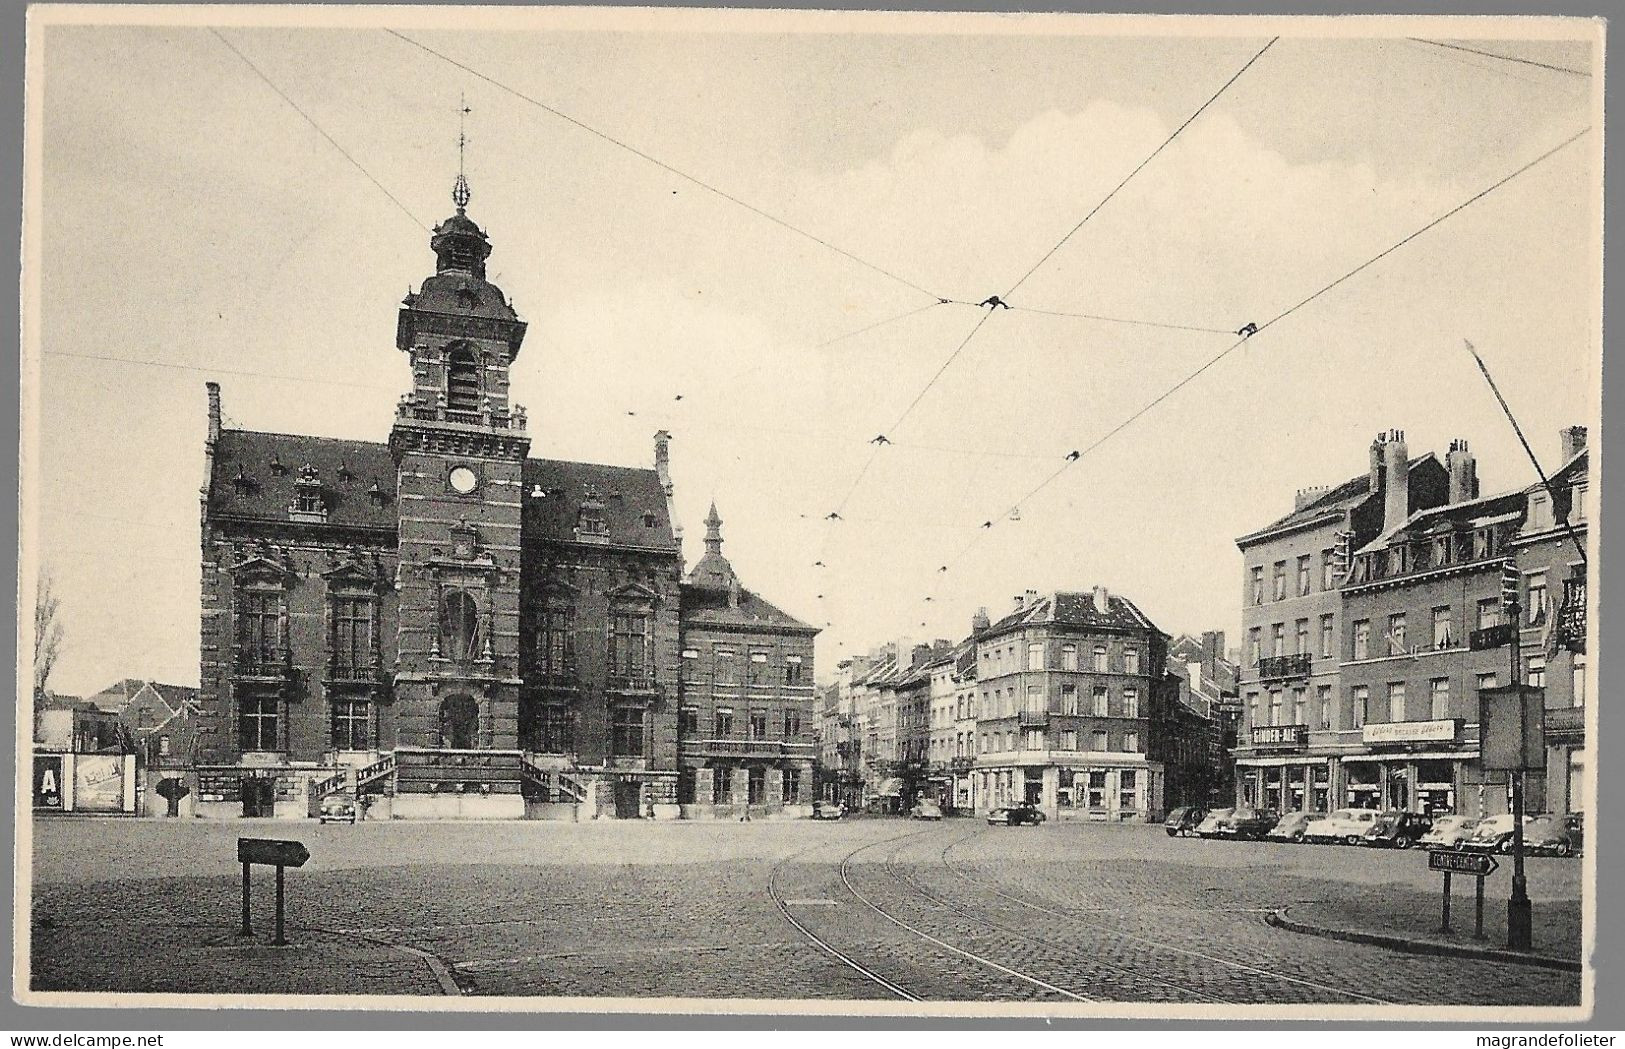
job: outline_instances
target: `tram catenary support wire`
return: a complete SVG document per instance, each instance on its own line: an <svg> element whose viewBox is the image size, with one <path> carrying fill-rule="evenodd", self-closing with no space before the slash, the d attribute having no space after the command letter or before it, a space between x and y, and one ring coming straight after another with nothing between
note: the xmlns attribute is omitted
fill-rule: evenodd
<svg viewBox="0 0 1625 1049"><path fill-rule="evenodd" d="M969 334L954 350L920 390L898 418L882 435L886 437L902 423L954 362L992 314L1001 309L1008 311L1013 307L1005 300L1052 257L1126 186L1225 93L1280 37L1274 37L1255 53L1169 135L1091 208L1059 241L1022 274L1004 295L994 295L976 304L987 311ZM839 515L872 467L876 455L872 453L865 461L853 483L831 516L830 521L839 521Z"/></svg>
<svg viewBox="0 0 1625 1049"><path fill-rule="evenodd" d="M943 297L914 281L835 244L772 213L672 165L571 115L396 30L385 28L386 33L510 95L538 108L687 182L868 269L939 301Z"/></svg>
<svg viewBox="0 0 1625 1049"><path fill-rule="evenodd" d="M1587 126L1490 185L1474 194L1257 326L1254 334L1240 338L1116 425L1085 448L1068 454L1060 466L1014 503L1002 514L987 519L967 545L946 562L942 571L962 559L984 539L998 520L1019 509L1065 474L1068 469L1236 350L1266 330L1297 312L1383 259L1572 145L1592 130Z"/></svg>
<svg viewBox="0 0 1625 1049"><path fill-rule="evenodd" d="M300 106L262 70L217 29L210 27L209 31L263 82L327 141L338 152L419 228L429 233L431 229L398 199L304 109Z"/></svg>

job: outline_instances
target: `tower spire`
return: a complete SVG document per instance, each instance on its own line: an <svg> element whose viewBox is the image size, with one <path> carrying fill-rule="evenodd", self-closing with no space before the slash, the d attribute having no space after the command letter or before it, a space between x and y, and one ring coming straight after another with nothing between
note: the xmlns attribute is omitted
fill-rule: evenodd
<svg viewBox="0 0 1625 1049"><path fill-rule="evenodd" d="M458 139L459 161L458 171L452 193L452 198L458 210L459 214L463 213L471 197L470 189L464 171L464 166L466 145L465 118L472 110L466 104L466 96L460 92L459 107L459 134Z"/></svg>

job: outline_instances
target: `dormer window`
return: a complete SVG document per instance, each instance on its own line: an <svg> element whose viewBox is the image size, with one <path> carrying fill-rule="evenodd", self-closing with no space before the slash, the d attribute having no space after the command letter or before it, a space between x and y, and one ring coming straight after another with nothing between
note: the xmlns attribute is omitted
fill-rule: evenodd
<svg viewBox="0 0 1625 1049"><path fill-rule="evenodd" d="M457 295L458 303L461 308L471 310L478 306L479 300L477 294L470 289L465 288L458 291Z"/></svg>
<svg viewBox="0 0 1625 1049"><path fill-rule="evenodd" d="M288 472L288 468L280 460L279 456L274 453L269 465L270 472L275 476L285 476Z"/></svg>
<svg viewBox="0 0 1625 1049"><path fill-rule="evenodd" d="M346 462L342 461L337 470L337 475L340 481L347 483L355 479L355 475L348 467Z"/></svg>
<svg viewBox="0 0 1625 1049"><path fill-rule="evenodd" d="M654 528L657 523L656 515L652 513L647 512L642 515L643 524L645 528Z"/></svg>
<svg viewBox="0 0 1625 1049"><path fill-rule="evenodd" d="M288 507L290 519L311 523L325 522L327 514L319 472L313 465L307 463L300 470L296 480L294 496Z"/></svg>
<svg viewBox="0 0 1625 1049"><path fill-rule="evenodd" d="M458 346L450 351L447 360L447 407L452 410L473 411L478 410L480 398L480 381L477 360L472 350L466 346Z"/></svg>
<svg viewBox="0 0 1625 1049"><path fill-rule="evenodd" d="M576 530L576 538L602 542L608 539L609 531L603 515L604 505L597 497L594 491L589 488L579 507Z"/></svg>
<svg viewBox="0 0 1625 1049"><path fill-rule="evenodd" d="M370 502L375 506L383 507L387 500L387 494L376 479L368 490L367 494Z"/></svg>
<svg viewBox="0 0 1625 1049"><path fill-rule="evenodd" d="M246 474L246 468L240 465L237 474L230 480L235 492L240 495L248 494L252 492L256 485L254 479Z"/></svg>

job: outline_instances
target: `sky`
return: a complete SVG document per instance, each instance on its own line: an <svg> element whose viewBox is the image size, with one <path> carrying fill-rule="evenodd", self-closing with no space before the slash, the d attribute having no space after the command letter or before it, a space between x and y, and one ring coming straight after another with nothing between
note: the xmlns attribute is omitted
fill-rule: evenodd
<svg viewBox="0 0 1625 1049"><path fill-rule="evenodd" d="M676 505L692 564L712 498L724 517L725 550L748 587L819 628L819 673L883 640L963 637L979 605L999 615L1021 591L1106 587L1131 598L1168 634L1238 628L1242 567L1233 539L1290 511L1295 490L1362 474L1371 437L1398 427L1415 455L1469 439L1486 492L1536 479L1462 343L1477 345L1545 462L1555 460L1559 428L1596 416L1599 144L1591 134L1265 330L1087 453L1011 516L1005 512L1058 468L1236 341L1235 328L1265 322L1590 124L1591 79L1399 38L1320 37L1294 26L1084 224L1077 224L1280 29L1237 20L1201 33L1165 20L1103 35L1088 20L740 16L726 24L666 15L660 27L529 12L506 24L409 26L409 12L387 12L404 33L479 73L467 72L377 27L48 26L41 35L34 239L40 298L26 307L38 340L22 374L35 395L23 512L59 590L68 640L52 687L84 695L125 677L197 682L199 541L206 379L221 382L228 426L384 441L409 369L393 338L399 299L434 269L425 229L451 214L460 100L465 100L470 213L494 242L488 270L531 326L512 378L536 456L648 466L656 429L671 429ZM1564 40L1491 39L1494 22L1431 37L1574 70L1594 66L1590 29L1572 22ZM996 293L1018 309L970 306Z"/></svg>

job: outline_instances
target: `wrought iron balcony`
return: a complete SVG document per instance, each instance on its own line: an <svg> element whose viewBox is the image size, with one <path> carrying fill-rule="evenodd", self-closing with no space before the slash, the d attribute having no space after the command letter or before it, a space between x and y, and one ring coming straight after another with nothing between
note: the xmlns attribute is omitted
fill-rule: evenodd
<svg viewBox="0 0 1625 1049"><path fill-rule="evenodd" d="M1019 725L1041 727L1047 725L1049 718L1049 712L1041 710L1022 710L1019 714Z"/></svg>
<svg viewBox="0 0 1625 1049"><path fill-rule="evenodd" d="M964 773L969 771L974 765L975 758L966 756L959 756L951 759L949 763L950 770L956 773Z"/></svg>
<svg viewBox="0 0 1625 1049"><path fill-rule="evenodd" d="M432 402L421 401L409 394L399 399L396 418L430 422L444 422L462 425L521 431L526 430L527 418L525 407L517 405L506 411L489 407L472 410L448 408L442 399Z"/></svg>
<svg viewBox="0 0 1625 1049"><path fill-rule="evenodd" d="M284 646L264 646L249 648L238 647L233 654L233 674L238 677L251 678L284 679L292 674L291 652Z"/></svg>
<svg viewBox="0 0 1625 1049"><path fill-rule="evenodd" d="M606 677L605 688L611 691L645 693L654 691L656 686L654 674L648 670L632 673L611 673Z"/></svg>
<svg viewBox="0 0 1625 1049"><path fill-rule="evenodd" d="M1548 735L1573 735L1582 734L1585 729L1585 709L1582 707L1549 708L1544 712L1545 730Z"/></svg>
<svg viewBox="0 0 1625 1049"><path fill-rule="evenodd" d="M1313 656L1308 653L1263 657L1259 662L1259 679L1264 680L1277 680L1311 676L1313 668Z"/></svg>

